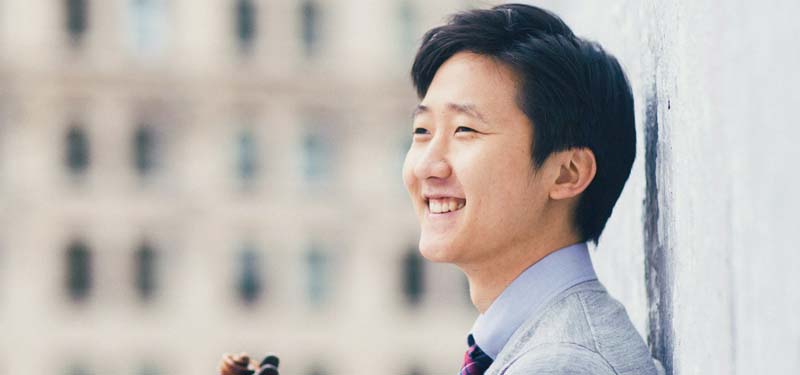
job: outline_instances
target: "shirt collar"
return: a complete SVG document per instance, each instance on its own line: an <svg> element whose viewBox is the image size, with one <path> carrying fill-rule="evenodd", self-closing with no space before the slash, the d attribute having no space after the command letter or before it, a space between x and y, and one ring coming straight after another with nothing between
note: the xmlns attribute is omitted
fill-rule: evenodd
<svg viewBox="0 0 800 375"><path fill-rule="evenodd" d="M472 333L477 344L486 354L495 359L513 333L527 320L540 313L543 307L559 293L577 284L597 278L593 268L586 243L578 243L552 252L522 272L495 300L485 312L478 317L472 328Z"/></svg>

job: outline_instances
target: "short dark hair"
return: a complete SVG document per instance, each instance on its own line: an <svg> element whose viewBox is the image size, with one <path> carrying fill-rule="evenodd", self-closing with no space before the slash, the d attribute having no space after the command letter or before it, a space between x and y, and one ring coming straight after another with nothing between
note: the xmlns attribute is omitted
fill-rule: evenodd
<svg viewBox="0 0 800 375"><path fill-rule="evenodd" d="M518 4L506 4L487 9L469 10L453 15L446 24L432 29L425 34L411 71L412 79L420 100L424 97L439 67L452 56L460 52L469 52L489 57L509 67L516 75L519 83L518 104L534 126L531 150L532 166L539 167L552 153L573 148L588 148L594 153L598 169L593 180L580 197L574 214L576 227L583 240L597 242L628 177L635 157L636 141L633 97L626 75L615 57L608 53L597 43L577 37L559 17L548 11L534 6Z"/></svg>

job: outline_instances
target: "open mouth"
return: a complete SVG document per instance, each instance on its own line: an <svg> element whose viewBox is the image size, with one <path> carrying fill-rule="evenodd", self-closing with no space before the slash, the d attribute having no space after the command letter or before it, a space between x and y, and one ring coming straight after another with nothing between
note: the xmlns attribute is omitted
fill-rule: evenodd
<svg viewBox="0 0 800 375"><path fill-rule="evenodd" d="M456 198L449 198L430 198L426 200L428 207L430 212L434 214L440 214L457 211L465 207L466 203L466 199Z"/></svg>

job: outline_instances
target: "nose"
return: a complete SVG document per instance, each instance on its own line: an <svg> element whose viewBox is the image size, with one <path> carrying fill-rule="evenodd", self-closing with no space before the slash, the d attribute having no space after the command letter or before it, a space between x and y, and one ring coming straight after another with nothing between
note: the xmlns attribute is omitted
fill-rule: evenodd
<svg viewBox="0 0 800 375"><path fill-rule="evenodd" d="M452 169L447 157L447 146L442 138L438 140L434 139L427 146L423 154L414 167L414 173L418 179L423 180L430 178L447 179L452 173Z"/></svg>

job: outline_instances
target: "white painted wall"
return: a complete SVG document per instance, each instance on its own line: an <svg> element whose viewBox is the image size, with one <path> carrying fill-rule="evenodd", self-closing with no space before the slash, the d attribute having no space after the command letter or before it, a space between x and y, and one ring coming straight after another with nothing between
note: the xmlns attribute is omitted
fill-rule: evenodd
<svg viewBox="0 0 800 375"><path fill-rule="evenodd" d="M646 336L659 328L662 341L653 348L673 374L800 374L800 280L800 252L793 235L800 222L794 217L800 208L797 186L800 176L795 168L800 152L795 139L800 136L796 111L800 104L800 27L795 19L800 6L797 1L620 1L592 2L533 2L559 14L578 34L600 42L621 60L630 77L637 104L638 154L632 175L594 257L600 276L613 294L624 303L639 330ZM659 213L649 221L644 203L646 197L658 203ZM647 300L647 288L660 293L659 305ZM657 128L659 136L648 144L645 134ZM656 116L646 116L648 98ZM644 283L647 266L653 278ZM654 168L649 182L647 162Z"/></svg>

